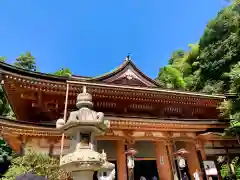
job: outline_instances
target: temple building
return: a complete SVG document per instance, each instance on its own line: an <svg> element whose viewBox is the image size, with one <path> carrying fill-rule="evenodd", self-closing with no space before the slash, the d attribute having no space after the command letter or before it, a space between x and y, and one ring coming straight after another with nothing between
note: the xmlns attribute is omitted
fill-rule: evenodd
<svg viewBox="0 0 240 180"><path fill-rule="evenodd" d="M73 75L69 77L60 77L52 75L24 70L4 63L0 63L0 67L2 86L5 92L7 98L16 116L16 121L1 117L0 124L1 133L5 140L11 147L15 151L23 154L25 149L30 147L37 151L49 153L50 155L59 156L60 152L61 135L56 129L56 120L64 117L65 100L67 87L68 87L67 118L70 111L76 110L76 98L79 93L83 91L83 86L86 87L87 92L93 96L94 110L98 112L103 112L106 119L110 121L110 128L106 134L97 137L96 147L99 152L103 149L106 153L109 161L116 163L116 179L121 180L127 180L129 173L127 167L126 150L130 147L136 149L137 153L135 159L134 174L133 172L134 179L140 179L140 176L144 176L149 179L151 176L155 176L162 180L172 180L175 174L181 177L181 170L179 170L177 160L175 154L179 151L185 151L186 167L184 167L192 180L194 171L204 169L203 161L216 161L217 156L237 156L240 146L236 138L232 137L225 137L217 134L228 127L228 123L220 118L219 113L218 106L226 98L222 95L211 95L199 93L162 89L159 84L147 76L137 68L133 62L127 57L121 65L111 72L95 77L86 77ZM71 145L68 137L65 137L63 149L63 153L71 151Z"/></svg>

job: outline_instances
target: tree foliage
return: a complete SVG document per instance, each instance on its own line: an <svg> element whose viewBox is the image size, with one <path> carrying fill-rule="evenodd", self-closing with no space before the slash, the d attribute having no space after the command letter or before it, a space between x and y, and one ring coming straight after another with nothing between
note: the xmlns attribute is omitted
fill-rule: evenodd
<svg viewBox="0 0 240 180"><path fill-rule="evenodd" d="M3 138L0 137L0 164L1 162L10 161L11 159L12 151L10 147L7 145L3 139Z"/></svg>
<svg viewBox="0 0 240 180"><path fill-rule="evenodd" d="M233 93L238 96L232 101L228 101L223 103L220 108L224 116L240 123L240 65L239 61L240 47L240 6L237 0L233 3L219 12L216 17L208 23L202 35L197 43L189 45L189 50L184 52L178 50L173 53L169 60L169 64L165 67L161 68L157 80L166 88L180 89L192 91L198 91L208 93Z"/></svg>
<svg viewBox="0 0 240 180"><path fill-rule="evenodd" d="M173 53L169 60L168 65L160 69L157 79L164 88L179 89L191 91L203 92L213 94L221 93L230 94L232 97L222 103L219 108L223 117L231 120L229 128L226 129L225 135L230 135L239 137L240 131L240 64L239 60L240 50L240 0L237 1L233 1L231 5L223 9L217 14L215 18L208 23L202 35L197 43L189 45L189 50L184 52L178 50ZM240 160L235 158L232 163L237 171L237 178L240 179ZM229 178L229 169L227 169L227 163L223 164L221 173L226 179Z"/></svg>
<svg viewBox="0 0 240 180"><path fill-rule="evenodd" d="M59 76L71 76L72 74L72 73L69 68L61 68L61 69L57 71L54 73L52 74Z"/></svg>
<svg viewBox="0 0 240 180"><path fill-rule="evenodd" d="M0 56L0 62L5 62L6 61L6 57L2 56Z"/></svg>
<svg viewBox="0 0 240 180"><path fill-rule="evenodd" d="M10 164L12 152L11 148L6 143L3 139L4 138L0 137L0 177L5 173L8 168Z"/></svg>
<svg viewBox="0 0 240 180"><path fill-rule="evenodd" d="M16 58L16 62L14 62L14 65L21 68L32 71L37 71L37 68L35 58L31 53L32 52L26 52L25 54L21 54L20 56Z"/></svg>
<svg viewBox="0 0 240 180"><path fill-rule="evenodd" d="M235 3L220 11L217 15L215 19L211 20L207 25L198 43L189 45L190 47L189 51L183 52L182 50L180 56L177 56L179 50L174 52L169 61L169 65L177 70L171 76L170 81L166 87L179 87L179 81L175 81L175 79L183 79L186 83L182 82L181 84L185 84L184 88L180 85L181 89L193 91L201 91L211 93L223 93L229 91L231 84L229 80L231 78L225 74L232 72L233 67L238 63L238 58L240 51L240 36L239 32L240 18L240 9L239 4ZM166 68L161 68L158 78L162 82L162 76L166 76L162 72ZM164 85L167 83L163 83Z"/></svg>
<svg viewBox="0 0 240 180"><path fill-rule="evenodd" d="M1 86L0 87L0 115L3 116L8 116L8 117L12 115L11 107L10 106L6 98L3 90Z"/></svg>
<svg viewBox="0 0 240 180"><path fill-rule="evenodd" d="M10 167L2 179L3 180L15 180L17 176L30 172L34 172L38 175L47 177L48 180L64 180L69 178L69 174L68 174L61 169L60 170L59 164L59 160L46 154L44 154L38 153L32 150L30 150L23 156L21 156L13 158L12 163Z"/></svg>
<svg viewBox="0 0 240 180"><path fill-rule="evenodd" d="M220 162L217 162L221 165L221 169L220 171L221 175L224 180L232 180L234 179L239 180L240 178L240 161L239 157L237 157L233 158L231 161L225 160L224 160ZM229 165L231 164L234 168L235 170L235 174L229 174L229 169L230 169Z"/></svg>

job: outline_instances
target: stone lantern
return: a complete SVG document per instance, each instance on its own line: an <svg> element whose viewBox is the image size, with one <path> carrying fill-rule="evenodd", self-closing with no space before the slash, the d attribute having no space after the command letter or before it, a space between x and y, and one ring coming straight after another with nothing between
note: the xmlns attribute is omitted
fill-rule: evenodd
<svg viewBox="0 0 240 180"><path fill-rule="evenodd" d="M83 93L80 93L77 97L77 101L76 105L79 110L70 112L70 116L66 122L62 119L57 120L56 124L56 128L63 133L71 138L74 143L75 141L75 150L72 152L61 157L60 162L60 167L66 171L71 173L74 180L92 180L94 171L99 171L105 162L104 157L104 153L103 155L99 153L94 150L94 140L96 135L103 134L109 127L109 122L104 120L104 114L100 112L96 112L92 110L93 105L92 98L91 94L86 92L86 87L83 88Z"/></svg>
<svg viewBox="0 0 240 180"><path fill-rule="evenodd" d="M105 152L104 151L103 149L102 154L102 158L104 159L104 163L101 168L99 172L98 170L97 178L98 176L98 180L114 180L115 178L115 166L114 164L107 161L107 157Z"/></svg>

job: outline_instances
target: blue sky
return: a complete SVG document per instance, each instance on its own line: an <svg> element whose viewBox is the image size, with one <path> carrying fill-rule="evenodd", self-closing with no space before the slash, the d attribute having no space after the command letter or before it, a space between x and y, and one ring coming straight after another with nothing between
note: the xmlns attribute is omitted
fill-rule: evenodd
<svg viewBox="0 0 240 180"><path fill-rule="evenodd" d="M1 22L0 35L1 42L0 55L7 57L9 64L20 54L30 50L35 57L41 72L53 72L62 67L69 67L74 74L92 76L99 75L109 71L120 65L127 54L131 53L134 62L144 73L153 78L157 76L159 68L167 64L167 61L172 51L180 48L187 49L189 44L197 41L203 32L204 28L209 20L215 17L217 12L226 5L226 0L71 0L67 1L61 0L1 0L0 3L1 10L0 21Z"/></svg>

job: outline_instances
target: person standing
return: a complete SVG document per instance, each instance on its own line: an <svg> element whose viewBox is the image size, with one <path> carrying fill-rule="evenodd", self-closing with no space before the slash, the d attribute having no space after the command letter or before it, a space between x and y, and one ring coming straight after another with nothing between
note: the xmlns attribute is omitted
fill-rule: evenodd
<svg viewBox="0 0 240 180"><path fill-rule="evenodd" d="M152 180L157 180L157 177L155 176L153 176Z"/></svg>
<svg viewBox="0 0 240 180"><path fill-rule="evenodd" d="M186 172L184 172L182 179L183 180L189 180L189 179Z"/></svg>
<svg viewBox="0 0 240 180"><path fill-rule="evenodd" d="M193 175L194 179L196 180L200 180L200 177L198 169L196 169L196 171Z"/></svg>

